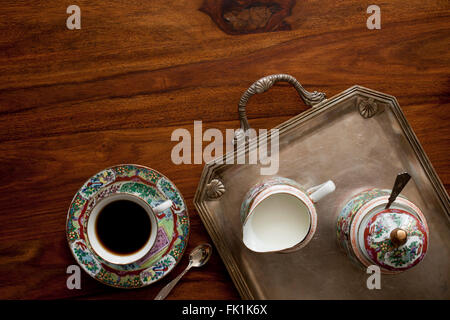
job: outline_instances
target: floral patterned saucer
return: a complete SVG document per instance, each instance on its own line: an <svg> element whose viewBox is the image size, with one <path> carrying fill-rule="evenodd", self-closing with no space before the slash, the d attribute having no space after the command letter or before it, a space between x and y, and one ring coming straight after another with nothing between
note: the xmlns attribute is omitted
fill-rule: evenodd
<svg viewBox="0 0 450 320"><path fill-rule="evenodd" d="M143 166L126 164L115 166L104 170L91 177L79 190L74 197L68 211L66 229L68 242L73 255L81 267L92 277L103 283L114 287L125 288L137 288L146 286L166 276L180 260L185 250L189 234L189 219L186 205L182 196L173 183L162 174L152 169ZM157 236L155 244L149 253L137 262L126 265L115 265L101 259L92 249L87 236L87 222L91 211L98 202L108 196L116 193L125 193L134 195L146 201L157 205L167 199L172 200L173 204L170 208L156 215L158 226Z"/></svg>

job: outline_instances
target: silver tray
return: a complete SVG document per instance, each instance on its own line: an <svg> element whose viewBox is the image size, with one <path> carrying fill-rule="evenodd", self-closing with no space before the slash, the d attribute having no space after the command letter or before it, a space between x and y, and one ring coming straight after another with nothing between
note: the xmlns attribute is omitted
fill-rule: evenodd
<svg viewBox="0 0 450 320"><path fill-rule="evenodd" d="M277 174L295 180L307 188L332 178L337 187L335 192L317 204L318 220L317 231L309 244L298 252L288 254L268 253L263 254L251 252L241 242L240 206L245 194L254 185L270 176L260 176L260 164L252 165L220 164L220 160L224 162L226 155L205 165L194 200L195 206L243 299L449 299L450 213L449 197L394 97L359 86L354 86L326 101L324 94L307 92L294 78L287 75L274 75L257 80L242 97L239 106L241 129L238 133L243 134L249 127L245 113L245 105L253 94L265 91L278 81L287 81L294 85L304 102L314 107L279 125L279 170ZM413 269L397 275L381 275L381 290L369 290L366 285L369 274L355 266L339 247L336 238L336 219L343 205L352 195L371 187L391 189L397 173L406 170L413 177L402 193L421 208L427 219L430 231L429 247L426 258ZM253 150L258 145L251 141L245 151Z"/></svg>

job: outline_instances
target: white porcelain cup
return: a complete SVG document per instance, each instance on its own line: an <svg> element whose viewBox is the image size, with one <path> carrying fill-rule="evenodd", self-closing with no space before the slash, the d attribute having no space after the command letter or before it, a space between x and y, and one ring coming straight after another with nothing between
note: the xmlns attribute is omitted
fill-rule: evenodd
<svg viewBox="0 0 450 320"><path fill-rule="evenodd" d="M317 217L315 203L335 190L335 184L330 180L324 183L306 190L294 181L286 178L276 177L255 186L248 192L241 207L242 239L247 248L256 252L293 252L305 246L312 238L315 232L317 224Z"/></svg>
<svg viewBox="0 0 450 320"><path fill-rule="evenodd" d="M151 249L155 242L158 228L155 213L159 213L171 207L172 205L172 200L167 200L156 206L152 207L143 199L133 195L124 193L115 193L104 198L98 202L92 210L87 222L87 234L89 242L94 252L102 259L110 263L118 265L124 265L133 263L144 257ZM125 200L134 202L143 208L147 213L149 217L151 226L149 238L143 247L137 251L130 254L116 254L105 247L103 245L99 239L96 230L96 224L99 214L106 205L119 200ZM126 213L122 219L126 219Z"/></svg>

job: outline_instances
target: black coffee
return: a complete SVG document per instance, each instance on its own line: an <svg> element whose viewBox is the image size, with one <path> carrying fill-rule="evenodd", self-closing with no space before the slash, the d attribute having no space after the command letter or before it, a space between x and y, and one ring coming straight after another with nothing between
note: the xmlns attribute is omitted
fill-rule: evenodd
<svg viewBox="0 0 450 320"><path fill-rule="evenodd" d="M146 210L138 204L132 201L126 200L117 200L108 204L102 209L97 218L95 228L97 236L103 247L115 254L122 255L128 255L136 252L143 248L149 239L151 231L151 222L148 214Z"/></svg>

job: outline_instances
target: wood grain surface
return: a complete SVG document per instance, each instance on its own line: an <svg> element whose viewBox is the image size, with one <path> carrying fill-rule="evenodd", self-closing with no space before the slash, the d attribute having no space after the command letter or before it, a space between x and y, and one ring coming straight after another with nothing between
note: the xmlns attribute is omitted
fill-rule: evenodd
<svg viewBox="0 0 450 320"><path fill-rule="evenodd" d="M450 49L450 6L448 1L384 1L376 3L381 7L381 30L368 30L366 25L368 1L205 1L200 0L104 1L21 1L3 0L0 15L0 299L43 299L66 298L101 299L153 299L158 291L187 265L187 254L168 277L149 287L128 291L111 288L97 282L82 272L82 290L68 290L66 268L75 262L68 248L65 232L66 213L73 196L86 179L104 168L121 163L136 163L155 168L173 180L186 199L191 220L191 235L187 251L202 242L211 241L192 203L203 165L174 165L169 158L175 143L170 140L172 130L184 127L192 132L194 120L203 120L203 128L238 128L237 104L241 94L258 78L273 73L288 73L297 78L307 90L323 91L330 97L356 84L395 96L445 187L450 190ZM238 294L216 251L207 266L189 272L170 295L169 299L239 299ZM306 109L292 88L277 84L270 92L253 97L247 109L251 125L256 128L271 128ZM81 30L66 29L66 7L76 3L81 9ZM276 7L291 3L293 8L272 19ZM233 34L225 32L214 19L224 19ZM213 17L204 9L206 2L217 11Z"/></svg>

